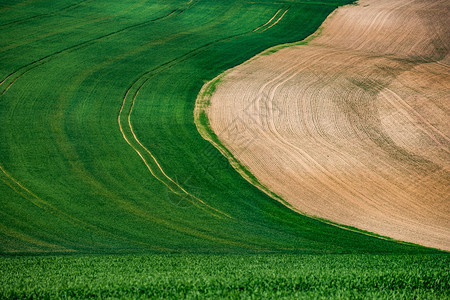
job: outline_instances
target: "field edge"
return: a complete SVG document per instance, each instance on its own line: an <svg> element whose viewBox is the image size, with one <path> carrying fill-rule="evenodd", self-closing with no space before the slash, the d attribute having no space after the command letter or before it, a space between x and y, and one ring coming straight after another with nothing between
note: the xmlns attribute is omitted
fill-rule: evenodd
<svg viewBox="0 0 450 300"><path fill-rule="evenodd" d="M194 107L194 122L198 132L203 138L211 144L228 160L230 164L244 179L274 200L279 202L291 210L301 215L341 229L358 233L377 238L402 244L433 249L443 253L450 253L446 250L429 247L405 241L396 240L392 238L354 227L337 223L323 218L308 214L294 207L280 196L273 192L266 186L260 182L256 176L252 174L248 168L242 164L220 140L210 125L208 114L208 109L211 103L211 99L217 87L226 75L240 66L245 65L261 57L275 53L283 49L299 45L305 45L321 35L325 22L336 14L335 9L324 21L320 27L313 34L302 40L290 43L285 43L271 47L257 54L248 60L225 71L209 81L205 82L197 96ZM347 5L358 5L356 2Z"/></svg>

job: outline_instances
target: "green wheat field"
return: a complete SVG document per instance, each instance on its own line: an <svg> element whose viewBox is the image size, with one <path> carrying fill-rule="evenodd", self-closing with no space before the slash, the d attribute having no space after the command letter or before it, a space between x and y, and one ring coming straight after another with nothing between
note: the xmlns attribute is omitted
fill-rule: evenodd
<svg viewBox="0 0 450 300"><path fill-rule="evenodd" d="M351 228L347 228L298 214L267 195L242 178L216 148L200 136L194 123L194 104L201 87L222 72L273 46L299 41L314 33L328 15L338 7L352 2L345 0L304 1L290 0L268 1L226 0L124 0L120 1L80 0L0 0L0 299L25 298L211 298L274 298L420 298L441 299L450 297L448 253L415 245L402 243ZM290 9L275 27L267 22L280 10Z"/></svg>

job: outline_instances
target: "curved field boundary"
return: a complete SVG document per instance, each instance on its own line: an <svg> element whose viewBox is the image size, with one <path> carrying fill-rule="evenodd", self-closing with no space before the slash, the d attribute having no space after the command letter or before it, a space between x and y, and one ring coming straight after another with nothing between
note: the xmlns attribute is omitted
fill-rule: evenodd
<svg viewBox="0 0 450 300"><path fill-rule="evenodd" d="M56 216L60 219L68 222L82 230L86 230L95 234L100 234L115 239L121 240L127 243L139 245L153 251L177 252L177 249L163 247L149 243L139 241L119 235L89 223L71 215L61 210L39 197L14 178L0 166L1 173L0 176L1 180L23 198L40 208ZM186 228L182 226L174 224L166 220L159 218L151 217L137 207L134 207L128 203L124 204L125 209L140 217L152 222L163 225L173 230L190 235L212 241L254 250L265 250L265 248L240 241L235 241L191 228ZM18 231L5 227L1 232L8 233L13 237L19 237L21 240L33 245L47 248L46 252L77 252L69 246L63 247L56 243L49 243ZM214 211L214 215L219 213L218 217L229 216L203 203L208 208ZM86 248L86 245L77 245L77 247ZM192 197L201 202L201 200L189 194ZM135 149L142 158L144 160L143 156Z"/></svg>
<svg viewBox="0 0 450 300"><path fill-rule="evenodd" d="M201 46L177 58L141 75L129 88L124 95L122 105L119 111L118 120L119 128L125 141L132 147L142 160L150 172L155 178L166 186L172 192L180 196L187 196L190 202L200 208L205 208L218 217L223 217L232 218L231 216L211 206L188 191L166 174L158 161L148 148L143 145L134 132L131 121L131 117L134 105L139 92L150 78L193 56L197 55L202 51L218 43L231 40L238 37L256 32L270 23L283 9L279 9L272 18L262 25L251 31L238 34L219 39ZM276 21L269 26L262 30L263 32L273 26L281 20L289 9L285 9L280 15ZM124 114L124 108L128 113Z"/></svg>
<svg viewBox="0 0 450 300"><path fill-rule="evenodd" d="M61 210L42 199L27 188L20 182L10 174L0 165L2 181L19 195L32 203L38 207L47 211L61 219L69 222L73 225L92 232L100 232L104 235L123 240L127 242L136 243L154 250L161 251L176 251L172 249L155 246L147 243L143 243L129 239L123 237L101 229L69 214ZM60 55L70 51L75 51L101 40L132 29L179 15L199 1L189 0L184 6L173 10L169 13L163 16L147 21L129 26L107 34L66 48L36 60L16 70L8 75L0 82L0 86L4 85L4 89L0 92L0 97L7 92L12 85L24 75L30 71L45 64ZM224 243L237 245L247 247L243 244L229 241L198 232L196 233L168 222L164 220L160 219L151 218L151 221L164 225L177 231L195 235L209 240L216 241L220 240ZM172 182L175 188L164 182L156 176L155 177L165 184L170 190L179 195L181 191L210 209L221 215L230 218L227 214L221 212L211 207L193 195L190 194L172 180ZM132 128L130 118L135 99L143 85L142 83L134 96L128 116L128 124L134 139L150 156L151 154L140 142L135 135ZM48 244L42 241L37 240L31 243L43 246L45 245L49 247L49 251L55 251L56 244ZM147 167L151 170L147 162L139 151L128 141L124 135L125 139L136 152L140 155ZM148 216L138 212L138 208L131 208L127 205L136 214L144 218L148 218ZM119 114L119 121L125 102L126 95ZM80 3L66 8L67 9L80 5ZM119 123L121 132L123 132L120 121ZM62 251L72 251L69 249L62 249ZM154 157L155 164L159 165ZM167 64L159 66L162 68ZM201 46L199 49L205 48ZM160 171L165 175L164 171ZM138 79L135 83L140 81Z"/></svg>
<svg viewBox="0 0 450 300"><path fill-rule="evenodd" d="M75 252L82 253L192 252L225 253L273 252L322 253L375 252L430 253L434 250L379 239L331 226L293 212L251 185L233 170L221 154L198 134L192 116L195 100L202 85L230 67L237 65L270 46L299 39L312 33L335 7L349 1L341 0L333 6L290 2L289 6L281 3L258 2L251 5L236 1L200 1L182 17L164 19L160 24L137 27L94 44L55 56L50 63L41 64L16 80L0 99L3 144L0 148L4 172L0 171L0 201L4 208L0 215L1 253ZM182 2L177 0L140 11L136 9L136 2L131 0L107 10L113 14L112 21L86 26L86 32L76 32L70 39L52 44L50 49L41 49L47 38L31 43L28 50L1 52L0 56L11 59L4 67L4 76L37 59L84 41L169 13ZM93 19L100 10L92 14L85 8L70 12L75 19L65 23L66 14L35 21L41 34L51 31L59 20L69 26L86 20L83 16ZM9 42L18 44L32 37L3 32ZM124 19L117 7L133 8ZM1 91L15 79L9 78L1 85ZM32 194L52 206L43 205Z"/></svg>
<svg viewBox="0 0 450 300"><path fill-rule="evenodd" d="M148 149L143 145L134 132L131 121L131 116L135 102L139 92L148 80L159 73L170 68L175 65L197 55L202 51L218 43L233 39L256 31L252 30L219 39L201 46L181 56L145 73L135 80L126 92L118 115L119 128L124 139L139 156L153 176L175 194L179 196L186 196L192 204L219 218L232 218L231 216L209 205L185 189L165 173L158 161ZM158 247L150 244L133 241L107 231L102 230L95 226L73 216L61 210L40 198L7 172L1 165L2 181L19 195L33 204L82 229L121 239L127 242L137 243L152 250L173 252L173 249ZM158 21L162 21L179 15L199 1L190 0L186 3L184 8L175 9L166 15L144 22L132 25L96 38L74 45L41 58L18 69L6 76L0 83L4 88L0 95L4 95L9 89L14 84L24 75L30 71L45 64L55 58L70 51L75 51L96 42L134 28ZM213 241L244 248L264 250L264 248L240 241L235 241L211 235L198 231L178 226L161 219L151 218L149 221L164 225L176 231ZM126 209L143 218L148 219L148 215L138 211L138 208L126 204ZM52 246L49 251L58 251L53 244L47 244ZM48 245L44 242L40 243L36 239L36 245ZM70 249L61 249L61 251L73 251Z"/></svg>
<svg viewBox="0 0 450 300"><path fill-rule="evenodd" d="M448 20L444 14L450 10L446 1L362 1L359 6L348 6L337 10L314 35L304 41L271 48L245 63L226 72L204 86L197 100L195 118L199 132L225 155L243 177L274 198L303 213L401 240L449 250L449 210L448 212L449 153L448 102L450 84L448 80L449 34ZM230 131L236 120L240 121L238 131Z"/></svg>
<svg viewBox="0 0 450 300"><path fill-rule="evenodd" d="M278 201L290 209L304 216L341 229L389 241L394 240L391 238L350 226L337 223L305 212L297 208L277 194L273 192L270 188L261 182L230 150L222 143L209 123L207 110L211 103L211 98L217 87L223 78L227 76L234 68L226 71L204 85L199 93L195 103L194 116L194 121L198 131L203 138L209 142L225 156L231 165L243 178L263 192L275 200ZM281 47L287 47L287 45L280 45L269 49L245 62L246 64L256 59L261 55L265 55L269 51L276 51ZM397 243L401 243L407 245L414 245L412 243L396 240ZM238 68L239 66L234 67Z"/></svg>

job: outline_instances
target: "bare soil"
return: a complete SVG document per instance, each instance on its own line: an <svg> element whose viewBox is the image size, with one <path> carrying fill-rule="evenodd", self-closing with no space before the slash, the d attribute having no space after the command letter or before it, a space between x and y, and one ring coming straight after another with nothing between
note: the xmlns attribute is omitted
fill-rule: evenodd
<svg viewBox="0 0 450 300"><path fill-rule="evenodd" d="M244 166L248 168L264 185L302 212L400 240L450 250L450 65L450 2L446 0L361 0L359 4L339 8L323 25L321 34L307 44L285 48L273 54L260 56L231 70L222 80L212 97L208 113L211 126L222 142Z"/></svg>

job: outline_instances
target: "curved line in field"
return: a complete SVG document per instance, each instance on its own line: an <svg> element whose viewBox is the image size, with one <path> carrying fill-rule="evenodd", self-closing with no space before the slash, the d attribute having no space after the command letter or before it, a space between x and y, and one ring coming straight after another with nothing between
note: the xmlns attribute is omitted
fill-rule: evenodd
<svg viewBox="0 0 450 300"><path fill-rule="evenodd" d="M55 56L67 51L77 49L89 43L138 26L163 19L173 16L177 16L186 10L175 10L165 16L146 22L130 26L109 34L73 46L54 53L44 57L16 70L0 82L0 86L9 80L8 79L12 80L0 96L4 94L19 78L29 71L47 62ZM15 184L21 188L18 190L5 181L5 183L13 189L18 194L33 203L38 207L56 210L62 216L70 219L71 223L81 223L76 226L91 227L91 231L98 231L98 228L65 213L52 206L52 205L42 200L26 188L18 181L11 176L2 168L2 172ZM189 230L166 223L164 220L156 220L152 217L150 221L165 225L174 230L195 236L205 238L209 240L242 247L244 248L265 250L264 247L249 244L224 238L217 237L193 230ZM201 50L205 49L214 44L250 33L246 32L215 40L195 49L183 55L156 68L163 70L170 68L175 63L181 62L190 57L198 54ZM232 217L210 206L188 192L169 177L171 180L184 194L189 195L198 201L203 202L205 206L220 213L226 217L233 219ZM155 248L151 245L139 241L131 240L121 236L117 236L107 231L103 232L110 236L134 243L149 246L157 250L166 250L175 251L172 249L160 248ZM137 211L135 207L129 212L134 212L137 216L147 219L149 215L144 215ZM142 145L136 136L136 142L150 155L150 151ZM155 158L155 162L162 173L165 173ZM146 162L143 154L135 150L139 156ZM131 115L128 115L128 123L131 127ZM188 4L194 5L197 1L190 0ZM141 76L147 75L156 70L151 70ZM122 133L124 131L119 121L119 126ZM132 126L129 131L135 136ZM167 187L176 194L178 193L172 188ZM10 77L15 74L19 75L13 79ZM128 96L130 90L128 90L126 96ZM130 142L126 137L127 144ZM37 205L42 202L43 206ZM135 97L132 102L134 106ZM39 200L37 204L35 198ZM123 111L123 105L120 110ZM148 80L147 78L142 85ZM134 84L141 78L140 77Z"/></svg>
<svg viewBox="0 0 450 300"><path fill-rule="evenodd" d="M173 249L162 247L155 247L154 245L136 240L125 237L126 236L117 235L111 232L98 227L73 216L57 208L46 201L43 200L10 175L1 165L0 168L1 172L12 182L10 183L3 179L1 180L22 197L36 206L49 212L55 215L62 220L68 221L73 225L89 231L93 233L98 233L112 237L112 238L139 245L151 248L157 250L176 251ZM174 230L181 232L186 232L184 228L180 227L178 228L162 220L151 218L151 221L163 225L165 225ZM73 251L73 249L68 248L64 251ZM148 218L148 215L144 216L136 214L141 217Z"/></svg>
<svg viewBox="0 0 450 300"><path fill-rule="evenodd" d="M0 87L10 79L12 80L0 94L0 96L6 93L13 84L26 73L46 63L52 59L57 55L64 53L68 51L78 49L91 43L127 30L143 25L164 19L165 19L174 15L176 16L180 14L190 7L195 4L192 0L188 2L189 6L184 9L176 9L165 15L152 20L137 24L131 25L111 33L86 41L53 53L28 64L11 73L0 82ZM37 206L44 209L44 206L68 218L73 221L81 223L84 226L91 227L96 228L89 224L75 218L57 209L47 202L44 201L22 185L19 181L14 178L4 170L4 169L0 164L0 169L4 175L22 190L30 196L26 197L25 198ZM22 196L25 196L21 193L18 193ZM12 189L18 192L15 188ZM8 184L11 188L12 186Z"/></svg>
<svg viewBox="0 0 450 300"><path fill-rule="evenodd" d="M26 73L31 70L46 63L56 55L63 53L70 50L77 49L90 43L126 30L152 22L161 20L173 16L177 16L185 11L185 10L175 10L164 16L142 23L136 24L109 34L82 43L62 50L40 59L23 67L12 73L1 82L0 83L0 87L12 75L15 73L19 73L18 76L14 78L0 95L2 95L21 77ZM94 226L76 218L58 209L37 196L25 187L17 180L7 173L1 165L0 170L4 173L6 177L22 190L25 194L19 191L10 184L6 182L5 183L13 189L17 193L37 206L43 209L50 209L50 211L54 211L61 216L69 219L72 224L85 228L89 227L91 231L97 231L101 230ZM182 227L178 228L162 220L156 220L152 218L151 221L167 226L172 229L181 232L183 232L197 236L200 234L198 233L185 231ZM121 236L117 236L109 232L105 231L106 234L123 240L137 244L154 247L152 245L133 240L130 240ZM217 238L202 235L202 236L211 240L217 240ZM155 250L174 250L159 247ZM187 3L192 3L189 7L195 4L192 0ZM148 218L148 216L144 216L137 214L141 217ZM26 66L31 68L23 70ZM226 240L221 241L226 243ZM24 71L20 73L17 71Z"/></svg>
<svg viewBox="0 0 450 300"><path fill-rule="evenodd" d="M277 15L282 9L280 7L280 9L276 11L276 12L267 22L262 25L258 27L251 31L253 31L253 32L258 30L270 23Z"/></svg>
<svg viewBox="0 0 450 300"><path fill-rule="evenodd" d="M17 20L12 21L7 23L1 24L0 23L0 27L6 26L23 22L37 18L41 17L50 16L57 14L66 10L68 10L79 6L86 2L93 1L91 0L82 0L82 1L59 9L49 13L46 13L33 16Z"/></svg>
<svg viewBox="0 0 450 300"><path fill-rule="evenodd" d="M340 15L349 18L331 23L336 26L308 45L285 51L271 61L266 57L255 63L226 71L203 87L195 106L207 114L208 101L202 99L207 93L208 85L216 84L223 75L223 89L217 88L216 108L210 111L217 118L213 127L218 138L231 147L230 151L211 137L205 137L198 118L199 112L194 113L199 133L223 153L243 177L261 189L265 186L246 175L238 168L245 168L239 160L256 170L255 174L309 214L324 216L331 215L333 220L412 242L417 242L433 247L445 247L447 227L445 203L447 199L444 186L448 179L448 159L450 138L446 134L445 117L447 105L443 103L449 92L443 69L430 69L428 78L426 69L415 69L419 65L434 63L448 67L442 59L442 53L448 43L440 45L436 36L443 31L429 32L429 36L414 36L414 26L401 28L403 18L421 29L423 24L411 17L418 13L425 13L423 7L413 7L411 11L403 12L411 1L395 2L381 1L381 6L360 9L361 15L348 13L348 8L343 8ZM235 118L244 118L250 115L240 114L250 106L252 120L242 124L242 138L256 139L252 147L241 145L223 132ZM360 32L377 35L384 48ZM286 105L283 115L276 115L277 105ZM355 29L354 21L368 26ZM340 207L342 212L330 211L330 207ZM357 216L353 218L342 221L342 216ZM226 109L232 110L231 115L223 116ZM279 200L276 196L267 189L266 193ZM425 86L435 79L436 85ZM328 59L315 54L327 54ZM290 169L288 163L299 167ZM285 160L277 159L285 153ZM226 77L228 71L234 74ZM262 69L261 76L256 75Z"/></svg>
<svg viewBox="0 0 450 300"><path fill-rule="evenodd" d="M229 218L233 218L231 216L211 206L192 194L187 191L165 173L161 166L154 155L143 145L137 137L133 129L131 122L131 116L134 106L137 95L138 96L139 92L144 85L146 81L139 87L132 100L132 104L130 110L128 114L128 125L136 142L150 155L156 164L163 175L170 181L174 184L183 192L188 196L192 197L193 198L202 204L215 211ZM167 185L166 185L170 190L176 194L179 194L171 188ZM140 154L141 158L143 157Z"/></svg>
<svg viewBox="0 0 450 300"><path fill-rule="evenodd" d="M33 0L28 0L24 1L22 3L18 3L13 5L4 7L0 9L0 11L5 11L19 7L26 5L31 2L33 2Z"/></svg>
<svg viewBox="0 0 450 300"><path fill-rule="evenodd" d="M266 187L266 186L253 178L249 177L247 173L251 174L243 164L236 158L232 154L226 147L217 143L211 136L212 129L204 126L200 121L200 115L208 106L211 96L207 94L211 87L217 81L230 72L232 68L219 75L204 85L199 93L195 103L194 116L194 121L199 133L204 139L210 143L229 160L230 164L243 178L270 197L281 203L288 208L302 215L328 225L348 231L388 241L392 241L391 238L364 231L334 222L312 215L306 213L296 208ZM405 244L409 244L411 243L400 241L394 241L397 243ZM250 61L258 57L257 56L250 59Z"/></svg>
<svg viewBox="0 0 450 300"><path fill-rule="evenodd" d="M46 201L42 200L42 199L32 192L17 180L13 177L0 165L0 169L5 176L20 189L19 190L15 187L5 181L3 181L15 191L23 197L28 200L36 206L45 210L49 210L50 212L54 212L58 215L62 216L69 219L73 225L80 226L98 230L95 226L91 225L68 214L55 207Z"/></svg>
<svg viewBox="0 0 450 300"><path fill-rule="evenodd" d="M441 149L448 153L450 153L449 149L443 145L441 141L440 141L432 134L428 131L431 131L442 138L448 143L450 143L450 138L449 138L434 126L404 100L396 93L389 88L385 87L380 93L387 101L413 123L415 123L414 118L409 116L412 114L424 124L427 126L420 126L420 130L425 134L431 138L437 144L441 146ZM388 96L387 93L389 93L392 97ZM393 98L398 101L393 101L392 98Z"/></svg>
<svg viewBox="0 0 450 300"><path fill-rule="evenodd" d="M64 32L70 29L75 29L84 26L97 23L98 22L109 20L113 18L117 18L121 16L126 15L129 11L134 10L138 10L146 5L142 3L137 3L127 7L127 12L122 11L114 15L109 15L100 17L93 19L88 20L82 19L86 22L81 22L65 27L61 25L54 31L40 35L41 36L33 35L32 39L25 40L21 40L20 42L13 44L9 44L4 47L0 49L0 53L9 50L22 46L27 45L38 40L59 34ZM180 9L175 9L170 12L166 17L166 18L175 13L180 11ZM192 0L185 4L186 7L194 0ZM159 18L153 19L153 21L160 19L162 17L157 17ZM88 0L86 1L92 1Z"/></svg>
<svg viewBox="0 0 450 300"><path fill-rule="evenodd" d="M9 226L0 223L0 232L5 235L21 241L22 242L33 245L35 247L44 247L48 248L47 252L48 251L74 252L74 250L59 245L46 242L37 238L36 237L14 229ZM12 251L5 251L10 253L14 251Z"/></svg>
<svg viewBox="0 0 450 300"><path fill-rule="evenodd" d="M0 48L0 53L26 45L28 45L32 43L41 39L56 35L64 32L70 29L76 29L80 27L88 25L97 23L98 22L107 20L113 18L113 16L108 16L110 17L102 17L94 19L84 22L77 23L71 26L63 27L58 28L56 31L51 32L38 36L34 36L30 39L26 40L21 40L21 41L14 44L9 44L2 48Z"/></svg>
<svg viewBox="0 0 450 300"><path fill-rule="evenodd" d="M450 70L450 65L445 63L441 61L436 61L435 63L440 65L446 68L449 68Z"/></svg>
<svg viewBox="0 0 450 300"><path fill-rule="evenodd" d="M373 204L373 200L362 193L350 185L328 170L315 159L305 151L280 134L276 128L273 117L270 112L273 112L272 106L275 95L280 87L302 72L303 72L305 68L301 68L303 61L280 74L276 77L262 85L258 92L260 96L256 98L260 100L262 97L264 89L271 84L276 82L276 84L271 87L268 96L268 109L269 113L266 118L268 122L267 124L270 131L270 135L264 132L259 133L264 136L269 140L273 138L280 142L293 153L297 153L306 161L299 161L298 163L303 166L305 170L309 170L314 178L325 186L330 186L336 189L336 192L341 195L348 198L355 197L366 200L366 204L370 205L372 209L377 210L377 207ZM313 64L318 61L337 53L332 51L326 55L320 55L318 58L310 57L309 61ZM324 139L316 139L316 142L320 142L321 146L327 147L329 149L334 149L333 145L328 142ZM320 170L326 177L322 178L314 173L314 169ZM287 76L286 74L294 70L296 71ZM338 189L343 186L346 189ZM277 82L278 79L282 79L281 81ZM357 206L356 201L353 205ZM322 83L325 85L328 83L324 82ZM255 106L259 106L257 102Z"/></svg>
<svg viewBox="0 0 450 300"><path fill-rule="evenodd" d="M191 197L205 206L229 218L233 218L231 216L209 205L205 202L187 191L170 177L165 172L156 158L139 140L136 135L131 124L131 113L132 113L136 98L142 88L150 78L163 71L172 67L177 64L182 62L187 59L198 54L201 51L217 43L233 39L256 31L256 29L251 31L233 35L210 42L188 52L183 55L161 65L143 74L133 82L124 95L122 104L119 110L118 119L119 128L124 139L129 145L140 157L152 175L174 193L180 196L180 192L169 186L170 183L175 185L175 189L179 189L184 194ZM125 107L131 91L137 84L138 87L132 98L127 119L127 124L132 136L128 138L121 121L124 108ZM134 140L141 148L144 151L150 156L165 179L169 180L169 184L155 174L155 172L144 157L142 153L132 144L131 140ZM200 208L196 203L191 201L195 205ZM142 79L142 82L139 86L138 84Z"/></svg>
<svg viewBox="0 0 450 300"><path fill-rule="evenodd" d="M126 92L118 115L118 122L119 128L124 139L128 144L139 156L144 163L147 168L154 177L163 184L174 193L181 197L180 193L175 190L177 188L172 188L169 183L166 182L157 175L138 148L134 146L130 140L125 132L121 122L122 117L122 113L126 103L127 103L128 95L133 86ZM138 92L136 92L131 101L131 105L129 113L127 114L128 126L132 134L134 141L138 143L142 147L144 151L148 153L154 162L162 173L164 177L175 184L175 186L181 190L188 196L194 198L207 207L226 215L226 214L219 211L211 207L199 199L187 192L182 188L171 178L164 172L156 159L150 151L142 145L135 135L131 125L131 120L130 120L132 108L133 108L136 96L137 96ZM197 205L195 201L189 201L193 204L202 209L202 207ZM138 91L141 89L139 87ZM218 215L212 214L216 216Z"/></svg>
<svg viewBox="0 0 450 300"><path fill-rule="evenodd" d="M91 43L96 42L103 39L128 30L155 22L174 16L178 16L179 15L199 1L199 0L195 2L189 1L189 5L183 9L176 9L169 13L163 16L147 21L136 24L134 24L118 30L99 37L91 39L55 52L32 62L23 66L12 72L3 79L0 83L0 87L8 81L12 81L0 92L0 96L7 92L11 86L21 77L26 73L37 67L38 67L48 62L56 56L65 52L73 50L77 50L90 44Z"/></svg>
<svg viewBox="0 0 450 300"><path fill-rule="evenodd" d="M125 237L97 227L70 215L60 210L49 203L43 200L25 187L8 173L7 173L1 165L0 169L7 178L20 188L18 189L3 179L1 180L18 194L35 205L52 213L55 212L61 219L65 219L75 226L88 230L94 233L98 233L109 236L116 239L150 248L154 250L163 251L176 252L176 249L158 246L144 242ZM241 247L251 249L255 249L264 250L265 248L236 241L231 240L224 237L219 237L191 228L184 226L177 226L163 219L155 219L137 208L138 207L127 207L126 209L137 216L150 221L167 227L175 231L198 237L204 238L208 240ZM62 251L76 251L73 249L67 248ZM38 241L33 243L39 245ZM41 244L46 243L42 241Z"/></svg>
<svg viewBox="0 0 450 300"><path fill-rule="evenodd" d="M400 9L406 6L410 3L414 1L415 0L410 0L410 2L408 3L404 3L400 5L396 5L398 6L391 9L389 13L385 13L384 11L380 11L374 19L373 17L371 24L367 26L365 31L361 36L363 39L367 32L368 31L372 28L374 24L377 24L376 28L378 28L377 32L380 31L385 23L394 12L395 10ZM367 39L366 42L362 44L361 44L357 47L356 48L355 44L360 41L358 40L349 46L350 49L355 49L363 47L364 45L368 43ZM382 18L382 21L378 21L379 18Z"/></svg>
<svg viewBox="0 0 450 300"><path fill-rule="evenodd" d="M164 174L166 179L168 179L175 184L176 188L170 186L170 184L166 182L157 175L156 174L141 152L132 143L128 138L122 125L120 119L126 101L126 97L124 97L124 101L121 108L118 119L118 122L120 130L124 139L128 144L139 156L144 163L151 174L159 181L175 194L179 196L183 194L176 190L178 187L186 195L195 199L204 206L198 205L195 201L189 200L192 204L210 214L219 218L228 217L226 218L234 219L231 216L209 205L200 199L188 192L163 172L165 171L160 167L160 171ZM258 249L263 250L264 248L259 246L251 245L212 235L199 231L189 231L188 228L176 227L171 223L163 221L163 224L174 230L198 237L201 237L209 240L250 249ZM135 142L137 142L151 157L159 167L159 164L156 159L147 148L144 147L136 138ZM127 124L129 125L128 129L133 130L130 123L131 109L127 116ZM147 215L134 211L137 215L143 218L147 218ZM203 206L207 208L216 212L216 213L206 210ZM135 94L132 105L133 107L135 98L138 94ZM152 218L151 221L155 221Z"/></svg>
<svg viewBox="0 0 450 300"><path fill-rule="evenodd" d="M268 27L261 31L263 32L269 29L277 24L285 15L288 11L290 9L287 9L275 22Z"/></svg>
<svg viewBox="0 0 450 300"><path fill-rule="evenodd" d="M57 208L52 207L48 202L42 200L37 196L25 187L18 181L13 177L0 165L0 169L3 173L8 178L16 185L27 194L30 195L38 201L34 201L30 200L35 205L41 208L44 208L44 206L47 206L51 208L59 213L63 213L57 209ZM10 185L8 184L10 187L17 191L17 190Z"/></svg>
<svg viewBox="0 0 450 300"><path fill-rule="evenodd" d="M172 67L178 63L182 62L192 56L194 56L202 50L216 43L238 36L237 34L236 36L228 37L206 44L155 68L145 73L133 82L124 95L122 104L119 111L118 120L119 128L124 139L136 152L144 163L152 175L174 193L179 196L186 195L190 198L192 198L203 205L228 218L232 218L231 216L211 206L202 200L187 191L176 182L169 176L165 172L156 158L139 140L136 135L131 124L131 116L137 96L142 88L148 80L157 74ZM166 182L156 174L154 170L141 152L142 151L146 152L151 158L161 173L163 178L167 179L170 183ZM121 120L123 111L125 106L130 106L127 116L127 126L131 133L132 137L128 137ZM130 92L136 86L138 87L130 101L128 101ZM132 144L131 140L134 140L141 148L140 152L137 147ZM188 200L199 208L204 209L202 206L198 206L196 202ZM170 187L171 183L176 187ZM212 214L218 217L220 217L215 214ZM126 104L131 101L132 103Z"/></svg>

